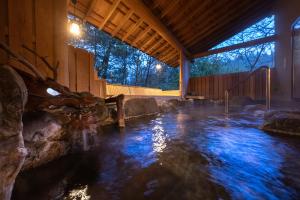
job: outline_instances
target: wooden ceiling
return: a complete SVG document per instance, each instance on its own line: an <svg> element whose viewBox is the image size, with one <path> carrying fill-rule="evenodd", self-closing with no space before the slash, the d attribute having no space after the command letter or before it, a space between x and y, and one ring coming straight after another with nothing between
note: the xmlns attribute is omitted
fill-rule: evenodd
<svg viewBox="0 0 300 200"><path fill-rule="evenodd" d="M272 5L275 0L78 0L75 9L71 1L69 4L69 12L94 25L111 35L172 66L179 66L180 51L182 51L189 57L206 51L257 21L271 12Z"/></svg>

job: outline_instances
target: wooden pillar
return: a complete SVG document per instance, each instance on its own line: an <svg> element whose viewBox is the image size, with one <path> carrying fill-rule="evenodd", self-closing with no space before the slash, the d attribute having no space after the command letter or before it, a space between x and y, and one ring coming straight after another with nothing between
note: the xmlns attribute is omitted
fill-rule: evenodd
<svg viewBox="0 0 300 200"><path fill-rule="evenodd" d="M105 99L105 103L109 104L111 103L115 103L117 108L117 118L119 127L125 127L125 117L124 104L124 100L125 96L122 94L120 94L120 95L112 97Z"/></svg>
<svg viewBox="0 0 300 200"><path fill-rule="evenodd" d="M68 37L67 18L67 12L68 0L54 0L54 59L55 63L59 61L58 75L57 80L59 83L69 87L69 78L68 59L68 48L67 41Z"/></svg>
<svg viewBox="0 0 300 200"><path fill-rule="evenodd" d="M8 29L8 15L7 10L8 12L8 7L7 0L0 0L0 42L8 43L7 39ZM7 55L3 50L0 50L0 65L2 64L6 64L8 60L8 56Z"/></svg>
<svg viewBox="0 0 300 200"><path fill-rule="evenodd" d="M181 98L184 98L186 96L190 73L190 62L187 58L183 51L181 51L180 56L180 71L179 86L180 94Z"/></svg>

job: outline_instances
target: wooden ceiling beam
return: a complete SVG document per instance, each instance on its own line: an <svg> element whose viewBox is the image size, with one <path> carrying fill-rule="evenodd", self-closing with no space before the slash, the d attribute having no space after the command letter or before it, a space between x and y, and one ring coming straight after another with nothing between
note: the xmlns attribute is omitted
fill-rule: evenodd
<svg viewBox="0 0 300 200"><path fill-rule="evenodd" d="M204 26L204 28L210 25L211 23L209 22L213 21L211 18L216 15L221 16L222 16L221 19L222 21L224 17L223 17L226 13L227 10L224 7L224 2L222 1L217 1L213 6L212 4L210 9L206 9L198 18L197 16L197 21L191 24L192 25L191 28L188 28L184 29L177 34L179 39L182 41L186 40L185 39L190 37L190 35L194 35L197 34ZM231 0L225 0L225 2L227 9L235 4L235 2ZM196 23L198 22L201 22L201 24Z"/></svg>
<svg viewBox="0 0 300 200"><path fill-rule="evenodd" d="M143 42L141 46L140 47L141 49L145 47L148 47L146 46L152 42L152 41L156 39L157 34L155 33L151 36L150 37L147 41ZM146 51L145 48L144 51Z"/></svg>
<svg viewBox="0 0 300 200"><path fill-rule="evenodd" d="M173 50L175 49L171 46L169 44L164 50L158 57L160 60L164 60L162 59L164 58Z"/></svg>
<svg viewBox="0 0 300 200"><path fill-rule="evenodd" d="M165 43L161 45L161 46L154 50L158 53L161 54L162 54L162 53L166 48L169 44L167 43L169 42L165 42ZM150 52L153 54L154 54L154 52Z"/></svg>
<svg viewBox="0 0 300 200"><path fill-rule="evenodd" d="M231 28L226 28L224 27L222 31L222 37L218 37L216 40L212 41L208 38L210 37L205 38L206 44L204 45L194 47L194 50L203 51L207 50L213 47L231 37L233 32L233 35L236 34L241 31L255 23L264 16L268 15L269 13L265 11L267 10L261 9L263 10L256 10L256 15L253 15L250 17L242 19L241 20L242 23L238 26L231 26ZM211 36L216 37L217 33L219 36L220 34L216 32ZM234 25L233 22L232 25Z"/></svg>
<svg viewBox="0 0 300 200"><path fill-rule="evenodd" d="M127 32L125 35L124 37L123 35L122 41L125 41L135 30L136 32L136 29L140 27L140 26L143 22L142 18L138 18L140 19L132 26L131 27Z"/></svg>
<svg viewBox="0 0 300 200"><path fill-rule="evenodd" d="M215 6L216 10L214 9L211 10L207 12L206 11L202 18L198 20L203 21L205 22L199 27L203 28L201 30L197 29L196 30L196 31L192 33L186 32L188 31L183 32L183 38L181 37L182 40L186 42L184 42L188 47L190 41L195 41L195 38L201 36L201 38L204 31L211 30L213 27L216 28L221 24L219 23L224 24L228 21L226 17L233 13L238 14L235 9L236 8L235 3L234 1L227 1L225 8L223 4L219 4ZM237 8L242 10L246 4L247 3L249 3L249 1L245 0L238 4ZM216 11L220 10L219 11L219 12Z"/></svg>
<svg viewBox="0 0 300 200"><path fill-rule="evenodd" d="M162 37L158 37L160 38L158 40L154 40L152 44L151 44L147 47L145 49L146 52L150 52L152 48L153 50L153 47L156 47L159 43L160 45L160 43L162 39Z"/></svg>
<svg viewBox="0 0 300 200"><path fill-rule="evenodd" d="M143 30L145 31L143 31L136 36L137 37L133 39L132 43L135 45L137 45L137 42L139 42L139 40L143 38L146 34L149 34L147 33L151 30L151 26L149 25Z"/></svg>
<svg viewBox="0 0 300 200"><path fill-rule="evenodd" d="M177 4L180 0L175 0L171 1L168 5L168 7L164 10L162 12L160 17L163 18L167 15L170 13L168 12L170 12L175 8Z"/></svg>
<svg viewBox="0 0 300 200"><path fill-rule="evenodd" d="M112 7L109 12L108 14L104 19L104 20L99 28L100 29L102 30L106 24L109 20L110 18L113 14L117 8L119 4L121 1L122 0L115 0L112 5Z"/></svg>
<svg viewBox="0 0 300 200"><path fill-rule="evenodd" d="M96 4L97 4L97 0L91 0L89 6L89 7L86 14L85 15L84 19L82 20L86 21L87 17L90 17L93 11Z"/></svg>
<svg viewBox="0 0 300 200"><path fill-rule="evenodd" d="M185 26L186 26L190 25L194 23L194 19L196 14L199 14L200 11L204 9L205 10L204 12L208 10L207 8L211 3L212 5L212 1L208 0L204 1L202 1L202 4L199 4L198 7L197 7L186 17L178 23L176 25L172 31L175 32L181 29ZM202 16L202 12L201 15L199 16Z"/></svg>
<svg viewBox="0 0 300 200"><path fill-rule="evenodd" d="M227 17L224 17L224 15L223 15L224 19L219 17L215 17L213 21L215 22L209 24L209 21L207 22L208 24L203 27L206 27L197 33L199 34L195 34L192 36L187 40L184 43L188 46L192 45L193 43L197 43L197 42L196 38L201 37L199 38L203 38L211 33L212 33L218 29L223 26L225 26L232 21L234 21L238 20L241 15L241 14L234 9L229 9L229 12L227 12ZM237 9L242 9L243 9L245 5L241 2L238 6ZM247 13L248 11L253 9L253 7L248 7L248 9L244 10L243 14L243 16L245 12ZM242 2L246 2L248 1L244 1Z"/></svg>
<svg viewBox="0 0 300 200"><path fill-rule="evenodd" d="M270 42L274 42L276 40L276 36L274 35L275 36L270 36L263 38L258 39L247 42L237 44L226 47L215 49L203 52L200 52L193 55L193 58L197 58L204 57L215 54L231 51L242 48L246 48L249 47L266 43Z"/></svg>
<svg viewBox="0 0 300 200"><path fill-rule="evenodd" d="M173 66L177 65L174 63L178 63L179 57L179 55L177 54L175 55L174 55L170 57L165 60L166 63L171 63L172 67Z"/></svg>
<svg viewBox="0 0 300 200"><path fill-rule="evenodd" d="M161 60L164 60L170 58L168 57L172 57L174 52L177 52L177 50L173 48L172 48L166 52L164 56L161 57Z"/></svg>
<svg viewBox="0 0 300 200"><path fill-rule="evenodd" d="M190 47L191 49L195 49L203 50L201 49L205 47L203 46L211 46L210 48L234 35L248 27L257 22L260 17L265 15L263 13L268 14L265 8L267 4L265 4L260 7L253 5L255 6L251 9L249 8L246 13L242 16L238 18L239 22L239 23L238 27L236 24L236 20L232 20L226 24L223 24L218 30L211 33L207 33L205 38L203 36L200 46L196 44L196 45ZM256 9L255 15L252 14L252 9ZM224 40L218 39L216 38L225 38ZM216 42L212 42L212 37L213 39ZM222 35L224 36L226 37L222 37Z"/></svg>
<svg viewBox="0 0 300 200"><path fill-rule="evenodd" d="M190 8L191 10L191 6L190 5L195 2L192 0L190 1L184 1L185 6L181 7L182 6L179 6L179 10L175 16L167 20L167 21L166 25L169 26L172 24L176 24L178 19L179 20L180 20L184 18L184 15L187 15L186 11L187 12Z"/></svg>
<svg viewBox="0 0 300 200"><path fill-rule="evenodd" d="M124 25L129 19L132 15L133 14L133 10L130 10L130 11L126 13L126 17L122 18L122 19L119 24L116 28L111 35L114 37L118 32L119 34L119 32L122 28Z"/></svg>
<svg viewBox="0 0 300 200"><path fill-rule="evenodd" d="M142 18L161 36L172 45L179 50L181 50L188 56L190 56L190 54L177 39L166 27L146 6L141 0L123 0L124 3L130 8L134 10L136 14Z"/></svg>

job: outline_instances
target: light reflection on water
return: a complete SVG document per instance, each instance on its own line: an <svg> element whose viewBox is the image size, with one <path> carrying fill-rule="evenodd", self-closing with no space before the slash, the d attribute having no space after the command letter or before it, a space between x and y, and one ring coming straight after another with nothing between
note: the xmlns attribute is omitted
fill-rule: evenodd
<svg viewBox="0 0 300 200"><path fill-rule="evenodd" d="M200 106L182 109L177 112L159 116L155 118L129 123L122 133L115 130L106 135L101 135L99 148L92 152L85 152L85 154L95 153L98 165L88 166L98 174L96 180L92 179L88 182L70 183L70 190L78 188L78 185L87 185L85 193L93 199L177 199L183 200L210 199L300 199L300 161L299 157L300 151L300 138L291 138L268 134L258 129L262 122L262 117L248 113L233 113L229 115L223 115L223 107L208 107ZM84 176L87 170L76 173L76 176Z"/></svg>
<svg viewBox="0 0 300 200"><path fill-rule="evenodd" d="M64 200L90 200L91 197L87 194L88 187L86 184L85 186L81 186L78 188L74 189L69 192L68 196L65 197Z"/></svg>

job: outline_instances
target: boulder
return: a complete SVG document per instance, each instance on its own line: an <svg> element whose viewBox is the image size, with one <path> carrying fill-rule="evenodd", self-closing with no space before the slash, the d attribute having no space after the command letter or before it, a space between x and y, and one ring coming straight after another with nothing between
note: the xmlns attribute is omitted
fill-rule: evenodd
<svg viewBox="0 0 300 200"><path fill-rule="evenodd" d="M300 136L300 112L298 111L270 111L265 114L264 119L264 123L262 127L262 129L268 131L278 133L288 134L292 135L296 135Z"/></svg>
<svg viewBox="0 0 300 200"><path fill-rule="evenodd" d="M66 129L63 126L63 124L53 117L51 113L44 112L40 111L41 112L32 112L24 114L24 129L23 134L25 145L27 149L28 153L24 164L23 169L27 169L36 167L40 165L48 162L67 154L70 148Z"/></svg>
<svg viewBox="0 0 300 200"><path fill-rule="evenodd" d="M23 117L24 127L24 134L25 146L28 150L28 156L27 156L22 170L27 170L47 163L69 153L71 151L76 151L84 149L85 145L84 139L90 137L93 133L97 133L99 128L103 125L108 124L107 119L109 114L103 98L98 98L87 92L75 93L77 92L72 92L67 88L49 79L43 81L23 72L19 71L29 91L29 99L26 105ZM58 93L57 96L47 92L49 88L50 88Z"/></svg>
<svg viewBox="0 0 300 200"><path fill-rule="evenodd" d="M20 170L24 162L27 152L24 146L23 138L22 133L23 127L22 120L22 116L27 99L27 90L25 85L22 79L11 67L7 66L0 66L0 147L0 199L5 200L10 200L11 194L16 177Z"/></svg>
<svg viewBox="0 0 300 200"><path fill-rule="evenodd" d="M183 106L184 106L187 101L183 101L178 99L169 99L171 100L162 101L161 100L158 104L160 112L169 112L177 110L178 107Z"/></svg>
<svg viewBox="0 0 300 200"><path fill-rule="evenodd" d="M235 96L231 98L230 101L230 105L237 106L242 106L255 104L255 103L252 98L251 98L247 96Z"/></svg>
<svg viewBox="0 0 300 200"><path fill-rule="evenodd" d="M260 117L264 116L266 110L266 106L261 104L258 104L254 105L246 105L243 110L245 111L243 112L248 112L253 114L255 116L260 116Z"/></svg>
<svg viewBox="0 0 300 200"><path fill-rule="evenodd" d="M133 98L135 99L130 99L125 102L124 106L125 114L126 118L138 117L143 116L155 114L159 113L159 108L155 98Z"/></svg>

